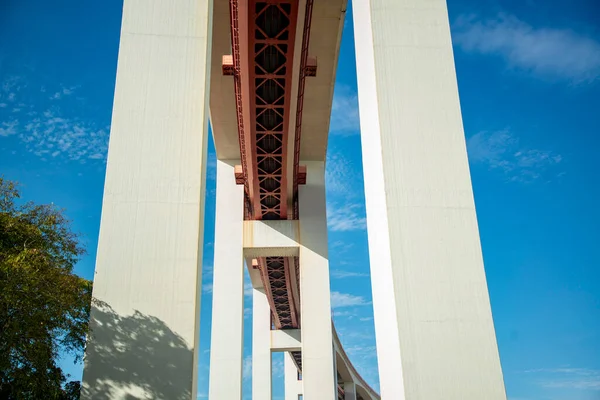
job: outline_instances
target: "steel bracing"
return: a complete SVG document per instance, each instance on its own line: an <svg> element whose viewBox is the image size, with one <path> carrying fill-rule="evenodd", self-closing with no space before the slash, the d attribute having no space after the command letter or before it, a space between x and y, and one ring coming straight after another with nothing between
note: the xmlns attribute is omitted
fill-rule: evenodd
<svg viewBox="0 0 600 400"><path fill-rule="evenodd" d="M236 181L244 186L245 220L279 220L298 219L300 212L298 187L306 182L306 169L300 165L302 123L305 83L306 77L317 76L316 60L309 60L309 47L313 0L304 1L303 19L299 19L299 2L288 0L251 1L230 0L230 12L232 51L231 58L227 58L222 70L225 75L233 75L238 126L241 167L237 172ZM258 271L271 309L272 325L275 330L301 329L300 286L300 265L298 257L266 256L253 259L251 268ZM352 380L357 382L368 391L370 399L378 396L362 379L346 356L336 334L334 346L344 365L350 366ZM299 373L302 373L302 351L289 351ZM339 399L344 399L344 386L341 378L338 384ZM299 58L299 68L294 69L294 58ZM302 40L296 41L297 32L302 36ZM292 95L297 99L292 108ZM292 90L293 81L298 85Z"/></svg>

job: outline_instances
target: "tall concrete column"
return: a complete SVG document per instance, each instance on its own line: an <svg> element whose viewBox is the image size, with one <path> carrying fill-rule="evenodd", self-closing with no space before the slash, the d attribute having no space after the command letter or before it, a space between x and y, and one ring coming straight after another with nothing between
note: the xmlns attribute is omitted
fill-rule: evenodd
<svg viewBox="0 0 600 400"><path fill-rule="evenodd" d="M168 0L125 0L124 4L110 140L96 264L90 326L92 331L87 344L83 380L82 399L163 398L187 400L196 397L200 306L200 298L207 143L207 122L212 26L212 1L206 0L172 2Z"/></svg>
<svg viewBox="0 0 600 400"><path fill-rule="evenodd" d="M253 288L253 312L252 359L252 400L272 400L272 365L271 342L271 312L267 297L263 287Z"/></svg>
<svg viewBox="0 0 600 400"><path fill-rule="evenodd" d="M345 382L343 387L344 389L344 394L345 400L357 400L356 387L356 385L352 382Z"/></svg>
<svg viewBox="0 0 600 400"><path fill-rule="evenodd" d="M213 301L209 393L209 400L234 399L240 400L242 395L243 341L244 299L243 219L243 186L235 183L234 166L239 160L224 161L218 159L217 164L215 236L213 279Z"/></svg>
<svg viewBox="0 0 600 400"><path fill-rule="evenodd" d="M382 399L506 400L486 283L460 109L447 10L445 0L360 0L354 2L355 38L364 176L376 336Z"/></svg>
<svg viewBox="0 0 600 400"><path fill-rule="evenodd" d="M303 393L302 388L302 380L298 380L298 370L294 361L290 353L285 351L284 356L284 378L285 400L298 400L300 395Z"/></svg>
<svg viewBox="0 0 600 400"><path fill-rule="evenodd" d="M299 251L300 273L302 365L304 400L337 399L335 363L332 349L333 343L331 315L329 269L324 172L324 162L311 161L304 163L307 167L307 182L299 188L299 227L300 247Z"/></svg>

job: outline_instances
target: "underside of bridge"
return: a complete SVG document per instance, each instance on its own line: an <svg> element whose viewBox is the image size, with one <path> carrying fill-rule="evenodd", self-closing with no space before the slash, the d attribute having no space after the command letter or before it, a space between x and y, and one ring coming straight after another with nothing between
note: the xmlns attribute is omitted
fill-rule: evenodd
<svg viewBox="0 0 600 400"><path fill-rule="evenodd" d="M379 398L351 364L332 323L325 192L325 160L335 78L348 0L124 0L122 27L90 321L81 399L161 399L188 400L198 395L199 338L204 232L204 213L209 119L216 150L216 207L212 299L209 400L241 400L244 361L244 272L246 267L252 281L252 400L271 400L272 352L285 352L285 400L371 400ZM353 7L354 38L372 292L380 390L384 399L506 400L486 283L459 101L446 1L442 0L354 0Z"/></svg>
<svg viewBox="0 0 600 400"><path fill-rule="evenodd" d="M244 207L244 221L300 220L302 206L299 201L299 186L306 184L306 167L300 161L324 161L326 151L329 116L323 117L323 110L329 115L333 92L333 84L346 6L345 0L323 2L287 0L232 0L215 2L215 27L221 31L213 37L213 68L217 67L214 60L220 60L222 64L213 70L211 93L211 118L218 157L222 159L239 159L240 163L235 168L236 184L243 185ZM254 272L258 272L271 312L272 330L302 330L300 273L300 257L275 255L252 258L248 267ZM302 374L302 350L289 352L299 374ZM352 377L369 392L369 399L377 396L355 371ZM315 117L305 108L305 94L309 95L313 110L320 106L321 110ZM339 398L344 399L344 382L340 374L337 389ZM228 10L229 33L222 26ZM316 34L318 44L311 46L311 36ZM303 130L305 120L309 121L311 131ZM237 155L232 136L235 132L238 145ZM229 120L235 117L237 123L234 130ZM305 139L310 146L301 147ZM230 43L223 40L229 35ZM336 347L342 348L338 340Z"/></svg>

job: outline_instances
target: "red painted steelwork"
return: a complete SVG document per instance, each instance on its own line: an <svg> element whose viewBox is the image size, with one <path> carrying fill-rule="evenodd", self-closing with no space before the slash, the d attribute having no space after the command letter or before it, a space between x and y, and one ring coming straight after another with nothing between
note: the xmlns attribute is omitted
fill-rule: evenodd
<svg viewBox="0 0 600 400"><path fill-rule="evenodd" d="M289 125L293 62L297 14L297 0L269 0L263 1L249 0L249 26L253 27L248 33L248 47L253 55L252 66L248 71L249 79L254 95L251 102L252 132L254 150L256 157L253 161L257 167L256 181L249 183L257 188L260 198L251 197L256 219L287 219L287 174L288 162L287 147L288 137L287 126Z"/></svg>
<svg viewBox="0 0 600 400"><path fill-rule="evenodd" d="M308 51L310 36L310 31L312 15L313 0L306 0L306 6L301 55L300 74L298 88L298 95L296 117L294 159L293 206L293 210L294 220L299 218L298 194L299 176L300 149L302 114L305 85L305 79L307 74ZM315 69L314 73L316 76L316 61L314 65ZM306 171L304 174L304 182L306 179Z"/></svg>
<svg viewBox="0 0 600 400"><path fill-rule="evenodd" d="M260 273L261 281L265 290L265 292L271 311L271 317L272 323L277 330L281 326L281 322L277 313L272 292L272 286L270 282L269 277L267 273L267 263L265 257L261 257L256 259L257 263L257 267Z"/></svg>
<svg viewBox="0 0 600 400"><path fill-rule="evenodd" d="M287 176L288 160L287 149L288 135L287 128L289 124L294 47L298 6L295 0L250 0L246 1L230 0L233 50L232 61L235 81L238 128L245 188L251 208L246 212L249 219L287 219ZM223 72L227 74L230 70L229 60L224 57Z"/></svg>
<svg viewBox="0 0 600 400"><path fill-rule="evenodd" d="M308 58L308 43L313 0L307 0L301 53L296 126L290 127L290 109L293 68L294 48L298 15L298 2L294 0L230 0L232 43L232 57L223 57L222 68L224 74L234 76L239 139L241 156L241 168L236 168L235 175L236 182L245 185L245 219L288 219L288 186L293 185L294 204L293 217L298 218L297 194L299 185L306 182L306 169L299 166L300 137L305 76L316 76L316 60ZM264 257L257 260L261 276L273 315L273 323L277 329L298 328L300 324L299 315L299 267L298 258ZM289 140L294 140L294 159L290 160L287 152ZM292 352L294 359L300 370L302 365L301 352ZM287 169L293 164L293 182L287 182ZM292 285L296 285L298 295L294 296ZM295 129L294 137L290 139L291 129ZM294 271L296 276L296 283L291 279Z"/></svg>
<svg viewBox="0 0 600 400"><path fill-rule="evenodd" d="M291 292L292 283L290 277L290 263L288 258L282 257L264 257L258 259L259 269L261 273L261 277L267 296L269 303L274 315L274 324L276 329L293 329L299 327L298 320L298 316L292 291Z"/></svg>
<svg viewBox="0 0 600 400"><path fill-rule="evenodd" d="M243 90L242 69L243 65L247 64L247 48L240 45L240 32L246 32L247 28L247 11L243 6L241 10L240 9L238 0L230 0L230 17L232 44L232 50L234 77L234 86L236 102L236 113L238 125L238 135L240 147L242 167L244 178L244 188L245 193L244 204L245 216L251 215L250 199L253 194L250 190L249 179L249 172L247 163L249 142L245 135L245 127L249 122L248 105L244 98L248 99L247 90ZM242 1L243 5L246 2ZM239 14L242 10L242 15Z"/></svg>

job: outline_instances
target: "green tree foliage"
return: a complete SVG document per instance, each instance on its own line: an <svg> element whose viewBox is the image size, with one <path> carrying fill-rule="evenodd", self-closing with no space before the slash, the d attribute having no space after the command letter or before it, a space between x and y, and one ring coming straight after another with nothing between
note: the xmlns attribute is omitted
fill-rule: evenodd
<svg viewBox="0 0 600 400"><path fill-rule="evenodd" d="M20 201L20 194L15 184L0 177L0 399L15 400L45 399L68 400L79 398L79 382L67 382L67 378L56 364L60 352L72 353L79 361L85 344L90 308L92 283L74 274L73 267L84 252L78 241L78 236L71 231L70 221L54 205L38 205Z"/></svg>

